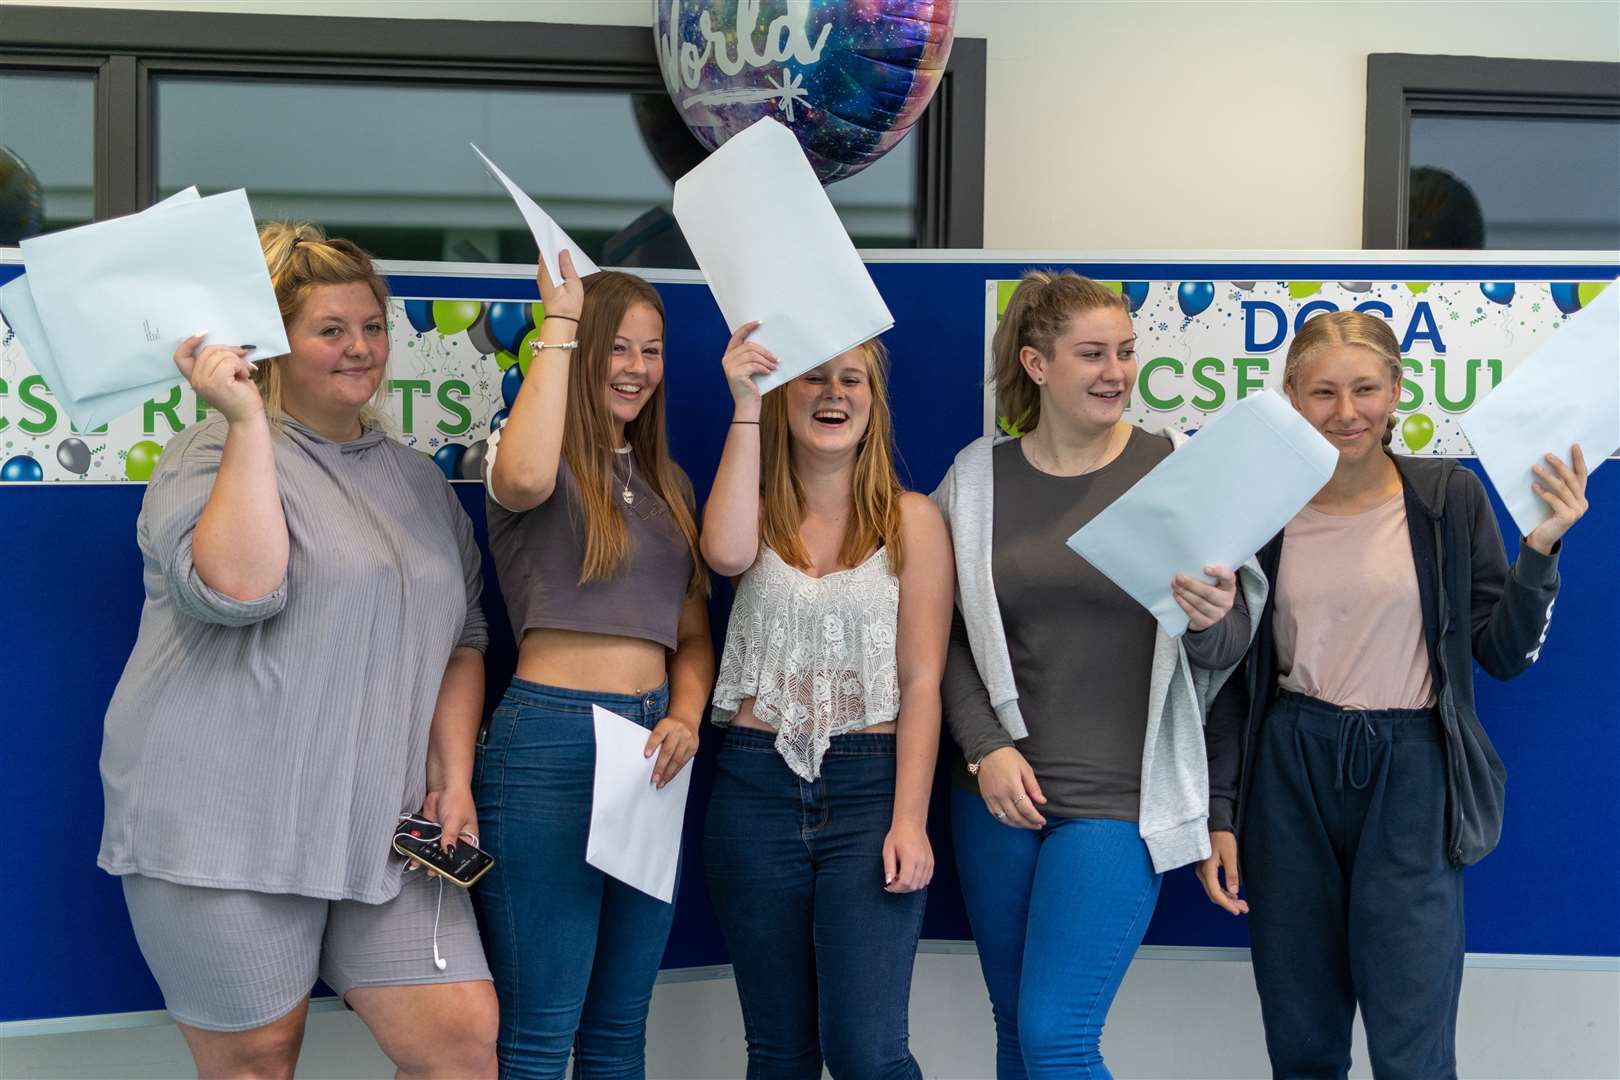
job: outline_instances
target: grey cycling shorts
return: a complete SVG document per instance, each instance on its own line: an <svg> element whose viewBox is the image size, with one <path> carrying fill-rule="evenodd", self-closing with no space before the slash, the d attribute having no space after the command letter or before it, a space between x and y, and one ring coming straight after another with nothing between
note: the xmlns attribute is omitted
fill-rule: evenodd
<svg viewBox="0 0 1620 1080"><path fill-rule="evenodd" d="M163 994L168 1011L178 1021L203 1030L238 1031L264 1026L291 1012L310 992L318 976L341 997L360 987L446 983L491 979L467 890L441 884L419 870L405 875L400 894L383 904L182 885L136 874L121 877L137 942ZM447 964L442 972L435 964L435 912L443 889L436 948Z"/></svg>

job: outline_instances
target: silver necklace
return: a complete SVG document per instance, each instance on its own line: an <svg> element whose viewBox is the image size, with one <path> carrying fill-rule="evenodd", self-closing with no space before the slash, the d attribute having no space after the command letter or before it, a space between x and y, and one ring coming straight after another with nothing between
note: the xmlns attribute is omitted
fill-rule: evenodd
<svg viewBox="0 0 1620 1080"><path fill-rule="evenodd" d="M616 448L614 452L624 456L627 464L627 472L621 492L622 501L628 506L634 503L634 494L630 486L633 475L633 459L630 446L622 448Z"/></svg>

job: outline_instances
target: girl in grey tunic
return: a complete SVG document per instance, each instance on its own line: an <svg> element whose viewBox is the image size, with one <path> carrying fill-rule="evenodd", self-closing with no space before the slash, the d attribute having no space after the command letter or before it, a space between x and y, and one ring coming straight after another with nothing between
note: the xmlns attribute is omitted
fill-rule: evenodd
<svg viewBox="0 0 1620 1080"><path fill-rule="evenodd" d="M203 1073L292 1072L312 982L319 973L365 1018L401 1070L493 1076L495 1001L465 892L409 876L389 844L400 812L420 808L443 823L448 838L476 832L469 782L483 687L480 556L466 515L432 460L386 437L369 406L383 382L388 348L384 285L361 250L306 226L271 225L261 234L292 350L250 371L237 348L182 342L175 360L200 397L219 414L170 441L148 487L137 527L146 596L137 642L107 712L102 761L106 813L98 865L123 878L136 936Z"/></svg>

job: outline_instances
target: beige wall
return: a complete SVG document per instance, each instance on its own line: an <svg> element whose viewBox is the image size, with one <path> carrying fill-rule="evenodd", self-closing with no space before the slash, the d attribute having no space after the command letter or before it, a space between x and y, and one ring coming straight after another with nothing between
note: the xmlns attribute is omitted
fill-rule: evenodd
<svg viewBox="0 0 1620 1080"><path fill-rule="evenodd" d="M1127 249L1359 248L1365 99L1365 56L1375 51L1620 62L1620 4L1610 0L1507 2L1129 2L1125 0L960 0L957 33L989 40L985 243L992 248ZM652 0L239 0L125 0L97 6L651 25Z"/></svg>

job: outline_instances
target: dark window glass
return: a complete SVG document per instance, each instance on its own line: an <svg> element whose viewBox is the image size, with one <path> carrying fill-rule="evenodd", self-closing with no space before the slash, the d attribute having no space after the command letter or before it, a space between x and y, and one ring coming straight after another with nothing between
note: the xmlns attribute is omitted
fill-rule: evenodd
<svg viewBox="0 0 1620 1080"><path fill-rule="evenodd" d="M94 143L94 81L91 75L39 73L0 69L0 245L10 245L27 236L87 222L93 217Z"/></svg>
<svg viewBox="0 0 1620 1080"><path fill-rule="evenodd" d="M1412 248L1477 248L1535 250L1620 250L1620 123L1612 120L1503 116L1414 115L1410 121L1408 246Z"/></svg>
<svg viewBox="0 0 1620 1080"><path fill-rule="evenodd" d="M157 196L162 197L193 183L206 193L245 186L257 217L311 220L385 258L532 263L536 247L507 195L485 172L466 144L475 143L541 205L594 259L605 265L682 267L694 265L669 213L673 181L704 156L662 93L566 91L165 77L155 81ZM858 246L916 246L916 141L910 138L866 172L827 189Z"/></svg>

